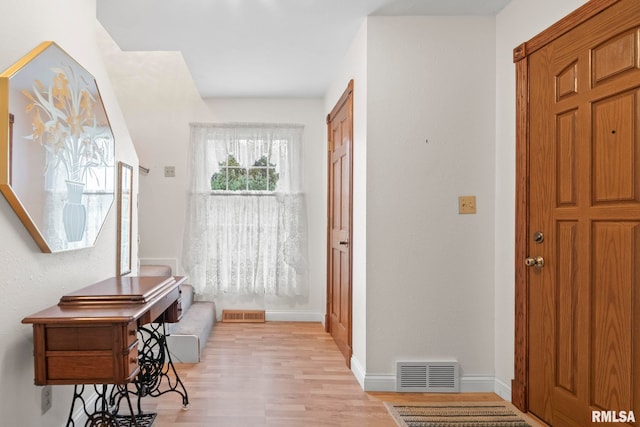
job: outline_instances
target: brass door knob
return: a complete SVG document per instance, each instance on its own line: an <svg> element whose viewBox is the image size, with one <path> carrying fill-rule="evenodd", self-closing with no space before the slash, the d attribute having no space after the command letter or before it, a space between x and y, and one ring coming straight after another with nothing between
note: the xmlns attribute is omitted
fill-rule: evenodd
<svg viewBox="0 0 640 427"><path fill-rule="evenodd" d="M543 268L544 264L544 258L541 256L537 256L535 257L527 257L525 260L525 265L529 267Z"/></svg>

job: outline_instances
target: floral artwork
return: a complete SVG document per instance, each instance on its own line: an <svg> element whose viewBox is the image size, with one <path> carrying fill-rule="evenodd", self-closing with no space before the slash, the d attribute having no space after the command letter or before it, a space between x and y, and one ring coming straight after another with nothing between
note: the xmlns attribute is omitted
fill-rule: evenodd
<svg viewBox="0 0 640 427"><path fill-rule="evenodd" d="M11 185L1 188L7 199L16 201L12 206L43 251L56 252L93 246L101 230L114 199L115 171L114 138L94 77L55 43L44 42L0 75L0 96L8 96L8 112L15 117L9 142L5 144L0 143L0 161L6 156L10 163L9 176L3 179Z"/></svg>
<svg viewBox="0 0 640 427"><path fill-rule="evenodd" d="M106 165L105 155L108 148L105 127L99 125L94 109L97 101L89 90L89 83L75 73L73 67L66 64L59 68L52 68L52 81L47 87L39 80L35 80L32 91L22 90L22 94L30 100L24 111L31 115L33 133L28 137L39 143L50 153L55 161L53 167L64 166L68 180L76 182L84 182L86 173L91 173L91 167ZM53 165L47 164L48 169Z"/></svg>

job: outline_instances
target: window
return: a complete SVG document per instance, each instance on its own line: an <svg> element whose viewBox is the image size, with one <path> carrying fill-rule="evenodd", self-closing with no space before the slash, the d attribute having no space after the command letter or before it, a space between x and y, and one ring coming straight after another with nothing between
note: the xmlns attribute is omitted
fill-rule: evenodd
<svg viewBox="0 0 640 427"><path fill-rule="evenodd" d="M213 297L220 294L290 296L307 295L306 280L307 252L305 199L301 184L302 148L302 126L294 125L228 124L191 124L191 184L188 200L183 263L197 293L205 297Z"/></svg>
<svg viewBox="0 0 640 427"><path fill-rule="evenodd" d="M263 155L250 165L241 165L233 154L229 154L226 159L218 164L220 170L212 175L211 180L211 190L216 191L238 192L245 191L258 191L273 192L275 191L279 175L276 171L276 165L271 162L268 155Z"/></svg>

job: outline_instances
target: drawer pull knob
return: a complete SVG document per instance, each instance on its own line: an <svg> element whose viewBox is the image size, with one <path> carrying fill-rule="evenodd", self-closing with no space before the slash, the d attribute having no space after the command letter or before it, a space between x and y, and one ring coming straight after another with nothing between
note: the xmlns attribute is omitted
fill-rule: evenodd
<svg viewBox="0 0 640 427"><path fill-rule="evenodd" d="M129 336L136 336L137 334L137 330L133 329L132 329L130 330L129 331Z"/></svg>
<svg viewBox="0 0 640 427"><path fill-rule="evenodd" d="M131 363L133 364L137 364L138 362L138 358L136 357L132 357L130 360Z"/></svg>

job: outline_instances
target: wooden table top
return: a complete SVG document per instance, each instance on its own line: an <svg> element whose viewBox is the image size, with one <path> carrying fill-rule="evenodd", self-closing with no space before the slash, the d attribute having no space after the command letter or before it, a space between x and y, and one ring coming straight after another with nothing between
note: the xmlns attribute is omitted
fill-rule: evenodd
<svg viewBox="0 0 640 427"><path fill-rule="evenodd" d="M91 285L61 297L58 304L24 318L21 323L30 324L75 323L118 322L128 322L140 318L154 302L167 295L184 282L185 277L134 277L113 277Z"/></svg>

